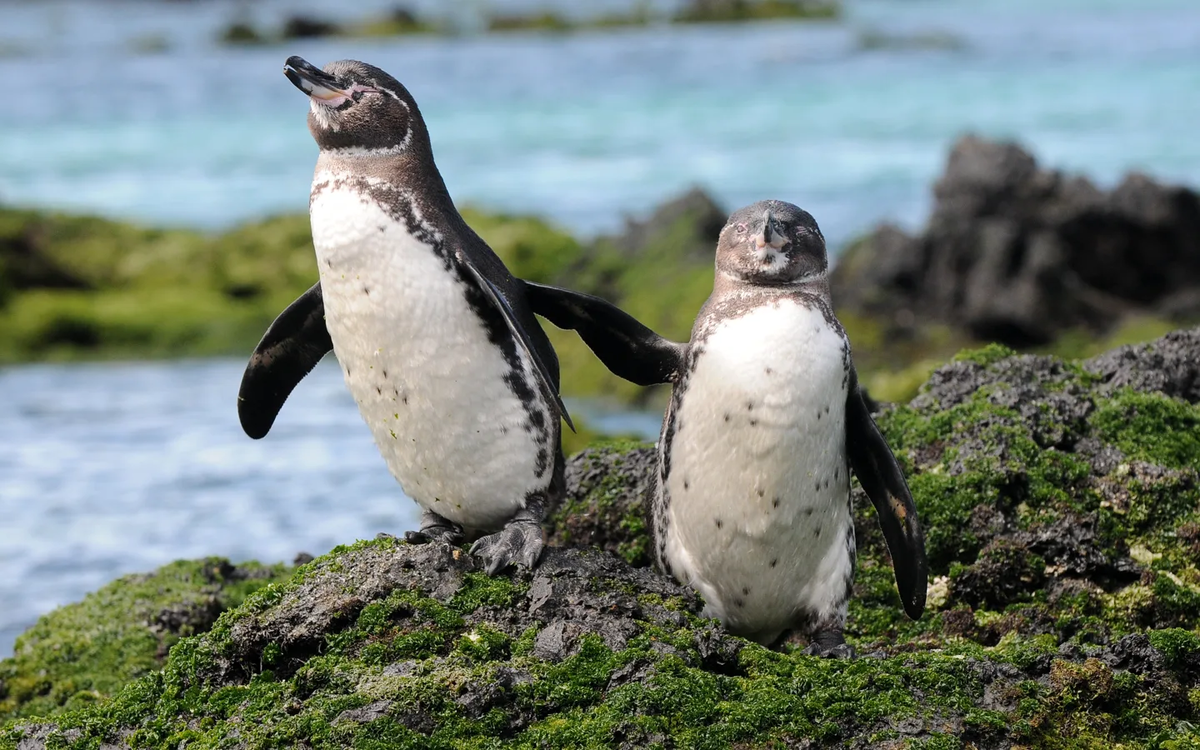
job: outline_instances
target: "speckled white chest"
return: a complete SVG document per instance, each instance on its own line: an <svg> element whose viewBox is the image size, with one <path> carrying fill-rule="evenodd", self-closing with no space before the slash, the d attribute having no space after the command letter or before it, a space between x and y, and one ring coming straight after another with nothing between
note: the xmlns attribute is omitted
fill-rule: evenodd
<svg viewBox="0 0 1200 750"><path fill-rule="evenodd" d="M326 188L314 194L310 214L329 332L347 385L389 468L406 493L424 507L466 527L497 530L525 501L527 494L547 487L552 472L537 476L538 450L549 450L528 427L528 411L503 380L510 369L499 349L488 341L485 326L466 301L464 283L447 270L431 246L410 234L406 227L358 190ZM318 172L314 185L332 176ZM532 363L522 360L528 374Z"/></svg>
<svg viewBox="0 0 1200 750"><path fill-rule="evenodd" d="M730 630L769 644L801 616L821 618L834 616L843 604L846 578L852 565L847 545L849 483L844 428L846 392L844 338L827 323L821 311L785 299L721 323L704 342L675 414L675 433L671 444L665 555L675 573L703 594L709 615L720 618Z"/></svg>

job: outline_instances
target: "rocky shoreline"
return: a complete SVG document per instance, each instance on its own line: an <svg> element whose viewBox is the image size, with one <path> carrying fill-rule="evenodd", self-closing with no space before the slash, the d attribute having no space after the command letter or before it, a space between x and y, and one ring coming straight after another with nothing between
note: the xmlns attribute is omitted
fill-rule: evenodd
<svg viewBox="0 0 1200 750"><path fill-rule="evenodd" d="M932 375L911 404L881 408L876 417L903 464L924 523L932 572L928 613L917 623L903 618L877 525L856 487L859 566L847 635L862 657L848 662L803 656L798 642L775 652L725 634L715 622L697 619L698 599L646 567L641 507L653 468L647 447L628 443L594 447L570 460L570 497L550 520L552 548L536 571L488 578L462 549L376 540L343 547L293 570L240 575L243 566L207 563L124 580L47 616L18 641L15 657L0 663L1 747L513 747L1200 748L1200 419L1200 327L1080 362L1014 353L998 345L964 353ZM135 589L139 607L99 608ZM225 581L241 581L238 597L221 604ZM187 621L174 634L163 623Z"/></svg>
<svg viewBox="0 0 1200 750"><path fill-rule="evenodd" d="M936 321L956 328L975 339L1019 347L1047 345L1073 329L1101 335L1134 314L1181 322L1200 321L1200 194L1186 187L1160 184L1144 174L1130 173L1111 191L1100 190L1086 178L1040 167L1030 153L1016 144L966 136L953 145L944 173L934 185L934 210L924 230L913 237L891 224L879 227L842 254L830 281L839 309L881 320L897 334Z"/></svg>
<svg viewBox="0 0 1200 750"><path fill-rule="evenodd" d="M259 28L243 17L230 23L219 35L219 43L235 45L277 44L291 40L333 37L350 38L372 38L422 36L459 36L472 34L521 32L558 34L639 28L672 24L736 23L770 21L830 21L839 19L844 13L839 0L686 0L672 9L656 8L650 4L639 4L629 10L611 9L597 13L564 13L551 8L492 12L485 5L427 14L399 4L386 13L348 21L338 21L303 13L290 15L277 30Z"/></svg>

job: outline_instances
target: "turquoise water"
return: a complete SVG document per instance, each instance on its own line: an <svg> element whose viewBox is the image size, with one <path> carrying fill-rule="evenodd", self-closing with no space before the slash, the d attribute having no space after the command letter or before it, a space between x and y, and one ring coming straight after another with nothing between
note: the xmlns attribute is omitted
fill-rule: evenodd
<svg viewBox="0 0 1200 750"><path fill-rule="evenodd" d="M0 5L0 47L27 51L0 60L8 100L0 140L0 201L83 209L149 221L217 228L275 212L304 210L315 150L304 125L306 103L281 75L282 60L294 53L317 62L353 56L382 66L407 83L426 113L441 170L459 202L546 215L581 233L610 229L692 184L704 185L730 207L765 197L786 198L811 210L834 245L884 219L919 226L929 209L929 189L954 138L965 131L1020 138L1044 161L1113 184L1126 170L1139 169L1172 180L1200 184L1200 4L1190 0L1021 0L852 2L845 22L650 29L562 36L523 35L371 41L323 40L252 49L221 49L210 40L235 11L231 3L49 3ZM960 49L862 48L868 31L896 38L937 31L962 45ZM135 54L131 40L160 35L169 48L161 54ZM270 18L287 5L265 3L258 14Z"/></svg>

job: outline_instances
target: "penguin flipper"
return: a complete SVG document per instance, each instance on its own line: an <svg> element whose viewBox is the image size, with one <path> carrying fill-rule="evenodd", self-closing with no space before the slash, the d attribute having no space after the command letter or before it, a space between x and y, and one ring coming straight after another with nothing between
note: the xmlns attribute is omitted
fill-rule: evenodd
<svg viewBox="0 0 1200 750"><path fill-rule="evenodd" d="M672 382L681 368L685 346L662 337L627 313L602 298L566 289L525 281L528 301L533 312L544 317L559 328L575 331L607 368L619 377L642 386Z"/></svg>
<svg viewBox="0 0 1200 750"><path fill-rule="evenodd" d="M238 395L238 412L241 425L249 438L260 439L268 433L279 411L294 388L333 347L325 322L322 292L319 281L287 307L272 323L255 349L245 370Z"/></svg>
<svg viewBox="0 0 1200 750"><path fill-rule="evenodd" d="M857 376L852 370L851 386L846 408L846 436L849 459L856 476L875 507L893 564L898 589L906 612L911 619L919 619L924 610L928 581L928 569L923 534L914 503L897 460L872 418L857 383Z"/></svg>
<svg viewBox="0 0 1200 750"><path fill-rule="evenodd" d="M539 357L526 331L519 321L513 309L499 288L460 253L456 256L470 272L476 281L480 289L493 305L501 314L514 337L534 364L535 373L544 396L548 402L556 405L561 416L574 433L575 427L543 360Z"/></svg>

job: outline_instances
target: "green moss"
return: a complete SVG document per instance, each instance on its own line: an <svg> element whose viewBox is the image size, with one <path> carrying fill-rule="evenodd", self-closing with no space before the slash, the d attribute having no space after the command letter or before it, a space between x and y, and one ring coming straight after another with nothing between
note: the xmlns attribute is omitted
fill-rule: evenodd
<svg viewBox="0 0 1200 750"><path fill-rule="evenodd" d="M1090 357L1121 346L1146 342L1162 336L1178 327L1178 323L1163 319L1139 315L1133 315L1123 320L1112 330L1105 334L1099 336L1093 331L1085 329L1070 330L1062 333L1056 341L1049 345L1038 349L1039 352L1067 359L1081 359Z"/></svg>
<svg viewBox="0 0 1200 750"><path fill-rule="evenodd" d="M987 389L974 393L967 402L939 411L920 411L904 406L882 414L877 422L894 450L911 465L917 455L936 453L936 462L919 467L921 472L910 474L909 485L926 530L926 547L933 572L947 572L951 560L971 561L980 546L970 530L970 517L980 505L1010 510L1024 504L1032 515L1064 506L1093 511L1098 501L1084 486L1091 472L1088 464L1068 453L1042 447L1036 441L1025 420L1016 410L994 404ZM1073 432L1073 425L1051 423L1046 426L1068 433ZM949 446L948 436L954 436L965 445Z"/></svg>
<svg viewBox="0 0 1200 750"><path fill-rule="evenodd" d="M348 37L364 37L368 38L436 34L447 33L446 25L436 21L416 16L404 8L398 7L389 14L370 17L347 25L340 35Z"/></svg>
<svg viewBox="0 0 1200 750"><path fill-rule="evenodd" d="M259 45L268 43L270 40L250 23L243 21L239 21L230 24L218 35L217 42L228 45Z"/></svg>
<svg viewBox="0 0 1200 750"><path fill-rule="evenodd" d="M1188 659L1200 652L1200 637L1195 633L1177 628L1167 628L1162 630L1150 631L1149 638L1151 643L1165 658L1171 666L1183 666Z"/></svg>
<svg viewBox="0 0 1200 750"><path fill-rule="evenodd" d="M487 30L492 32L521 31L565 32L573 29L577 26L561 14L550 11L544 11L527 15L511 14L492 15L487 20Z"/></svg>
<svg viewBox="0 0 1200 750"><path fill-rule="evenodd" d="M461 614L469 613L484 605L504 608L513 606L518 598L528 590L527 585L515 582L509 578L493 576L478 573L466 575L463 587L455 594L450 607Z"/></svg>
<svg viewBox="0 0 1200 750"><path fill-rule="evenodd" d="M1015 351L1003 345L994 343L982 348L962 351L954 357L952 361L974 363L986 367L1008 357L1015 355Z"/></svg>
<svg viewBox="0 0 1200 750"><path fill-rule="evenodd" d="M1090 421L1101 438L1119 448L1128 458L1146 461L1172 468L1194 468L1200 465L1200 405L1194 405L1158 394L1141 393L1125 389L1099 404Z"/></svg>
<svg viewBox="0 0 1200 750"><path fill-rule="evenodd" d="M841 3L834 0L727 0L719 2L694 2L679 11L674 20L686 23L711 22L724 23L746 21L792 19L837 19L842 13Z"/></svg>
<svg viewBox="0 0 1200 750"><path fill-rule="evenodd" d="M173 563L147 575L127 576L86 597L82 602L62 607L42 618L17 640L13 657L0 662L0 719L18 716L46 716L104 698L137 677L160 668L169 648L179 639L207 629L221 611L237 606L251 593L289 574L283 566L265 567L251 562L235 567L220 557Z"/></svg>

